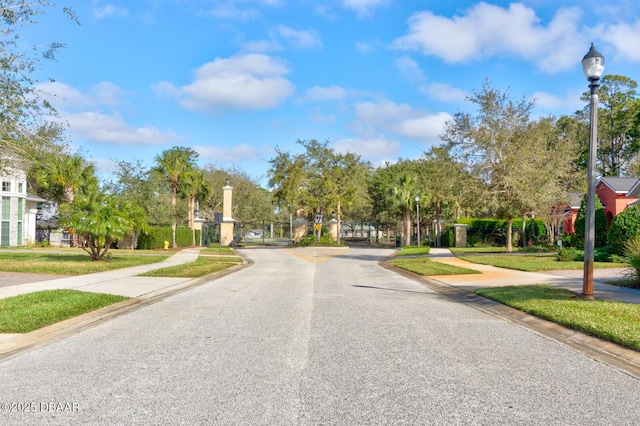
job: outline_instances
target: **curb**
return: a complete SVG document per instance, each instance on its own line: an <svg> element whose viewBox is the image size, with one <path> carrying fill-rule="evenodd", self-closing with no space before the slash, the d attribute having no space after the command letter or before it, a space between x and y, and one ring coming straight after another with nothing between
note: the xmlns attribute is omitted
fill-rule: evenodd
<svg viewBox="0 0 640 426"><path fill-rule="evenodd" d="M379 262L382 267L419 283L443 295L500 319L531 331L541 336L572 347L591 359L608 365L636 379L640 379L640 352L629 349L619 345L555 323L534 316L519 310L428 277L424 277L406 270L396 267L389 263L388 260Z"/></svg>
<svg viewBox="0 0 640 426"><path fill-rule="evenodd" d="M107 321L114 319L163 300L170 297L231 274L252 265L253 262L244 256L237 254L243 259L243 263L221 271L187 281L120 302L56 323L28 333L16 334L4 341L0 341L0 361L6 360L23 352L39 348L97 326Z"/></svg>

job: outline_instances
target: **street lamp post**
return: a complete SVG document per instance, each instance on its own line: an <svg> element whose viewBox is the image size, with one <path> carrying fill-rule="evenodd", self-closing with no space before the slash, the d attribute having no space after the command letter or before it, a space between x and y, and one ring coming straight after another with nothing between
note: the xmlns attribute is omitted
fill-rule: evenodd
<svg viewBox="0 0 640 426"><path fill-rule="evenodd" d="M419 195L416 195L414 199L416 203L417 213L417 219L416 217L417 225L417 246L419 247L421 246L420 233L420 223L419 204L420 199Z"/></svg>
<svg viewBox="0 0 640 426"><path fill-rule="evenodd" d="M581 297L585 299L594 299L593 288L593 274L595 239L595 202L597 137L598 101L598 93L599 81L604 69L605 61L603 55L596 50L592 43L590 49L581 62L584 74L589 82L590 94L590 130L588 164L588 189L585 222L584 276L583 283L583 291Z"/></svg>

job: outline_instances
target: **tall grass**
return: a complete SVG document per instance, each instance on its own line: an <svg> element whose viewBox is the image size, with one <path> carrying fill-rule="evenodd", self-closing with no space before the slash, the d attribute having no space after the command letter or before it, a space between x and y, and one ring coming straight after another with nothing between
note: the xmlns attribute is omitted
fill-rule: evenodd
<svg viewBox="0 0 640 426"><path fill-rule="evenodd" d="M624 244L624 251L625 261L627 265L633 269L634 273L632 277L633 279L633 288L640 288L640 235L636 235L629 240Z"/></svg>

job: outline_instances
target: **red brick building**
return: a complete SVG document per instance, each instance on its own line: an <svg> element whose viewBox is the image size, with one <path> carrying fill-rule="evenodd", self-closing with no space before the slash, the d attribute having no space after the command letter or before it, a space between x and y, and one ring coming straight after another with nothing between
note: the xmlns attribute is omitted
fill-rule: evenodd
<svg viewBox="0 0 640 426"><path fill-rule="evenodd" d="M631 203L639 199L638 195L632 196L631 190L638 182L638 178L603 177L598 180L596 187L596 194L604 206L608 226L610 225L613 218L627 207Z"/></svg>

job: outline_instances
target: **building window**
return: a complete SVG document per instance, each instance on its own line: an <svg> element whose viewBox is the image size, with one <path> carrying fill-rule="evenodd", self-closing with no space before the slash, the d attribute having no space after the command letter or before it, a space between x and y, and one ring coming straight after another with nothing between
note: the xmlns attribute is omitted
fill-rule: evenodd
<svg viewBox="0 0 640 426"><path fill-rule="evenodd" d="M10 197L2 197L0 223L0 246L9 246L10 242Z"/></svg>
<svg viewBox="0 0 640 426"><path fill-rule="evenodd" d="M24 208L23 207L24 199L20 198L18 198L18 211L17 234L17 245L22 247L23 243L23 213Z"/></svg>
<svg viewBox="0 0 640 426"><path fill-rule="evenodd" d="M22 194L23 192L23 183L21 182L19 183L18 184L18 193Z"/></svg>
<svg viewBox="0 0 640 426"><path fill-rule="evenodd" d="M2 184L2 191L5 192L10 192L11 190L11 182L7 181L3 181Z"/></svg>
<svg viewBox="0 0 640 426"><path fill-rule="evenodd" d="M10 219L10 197L2 197L1 212L1 220L4 220L9 221Z"/></svg>

